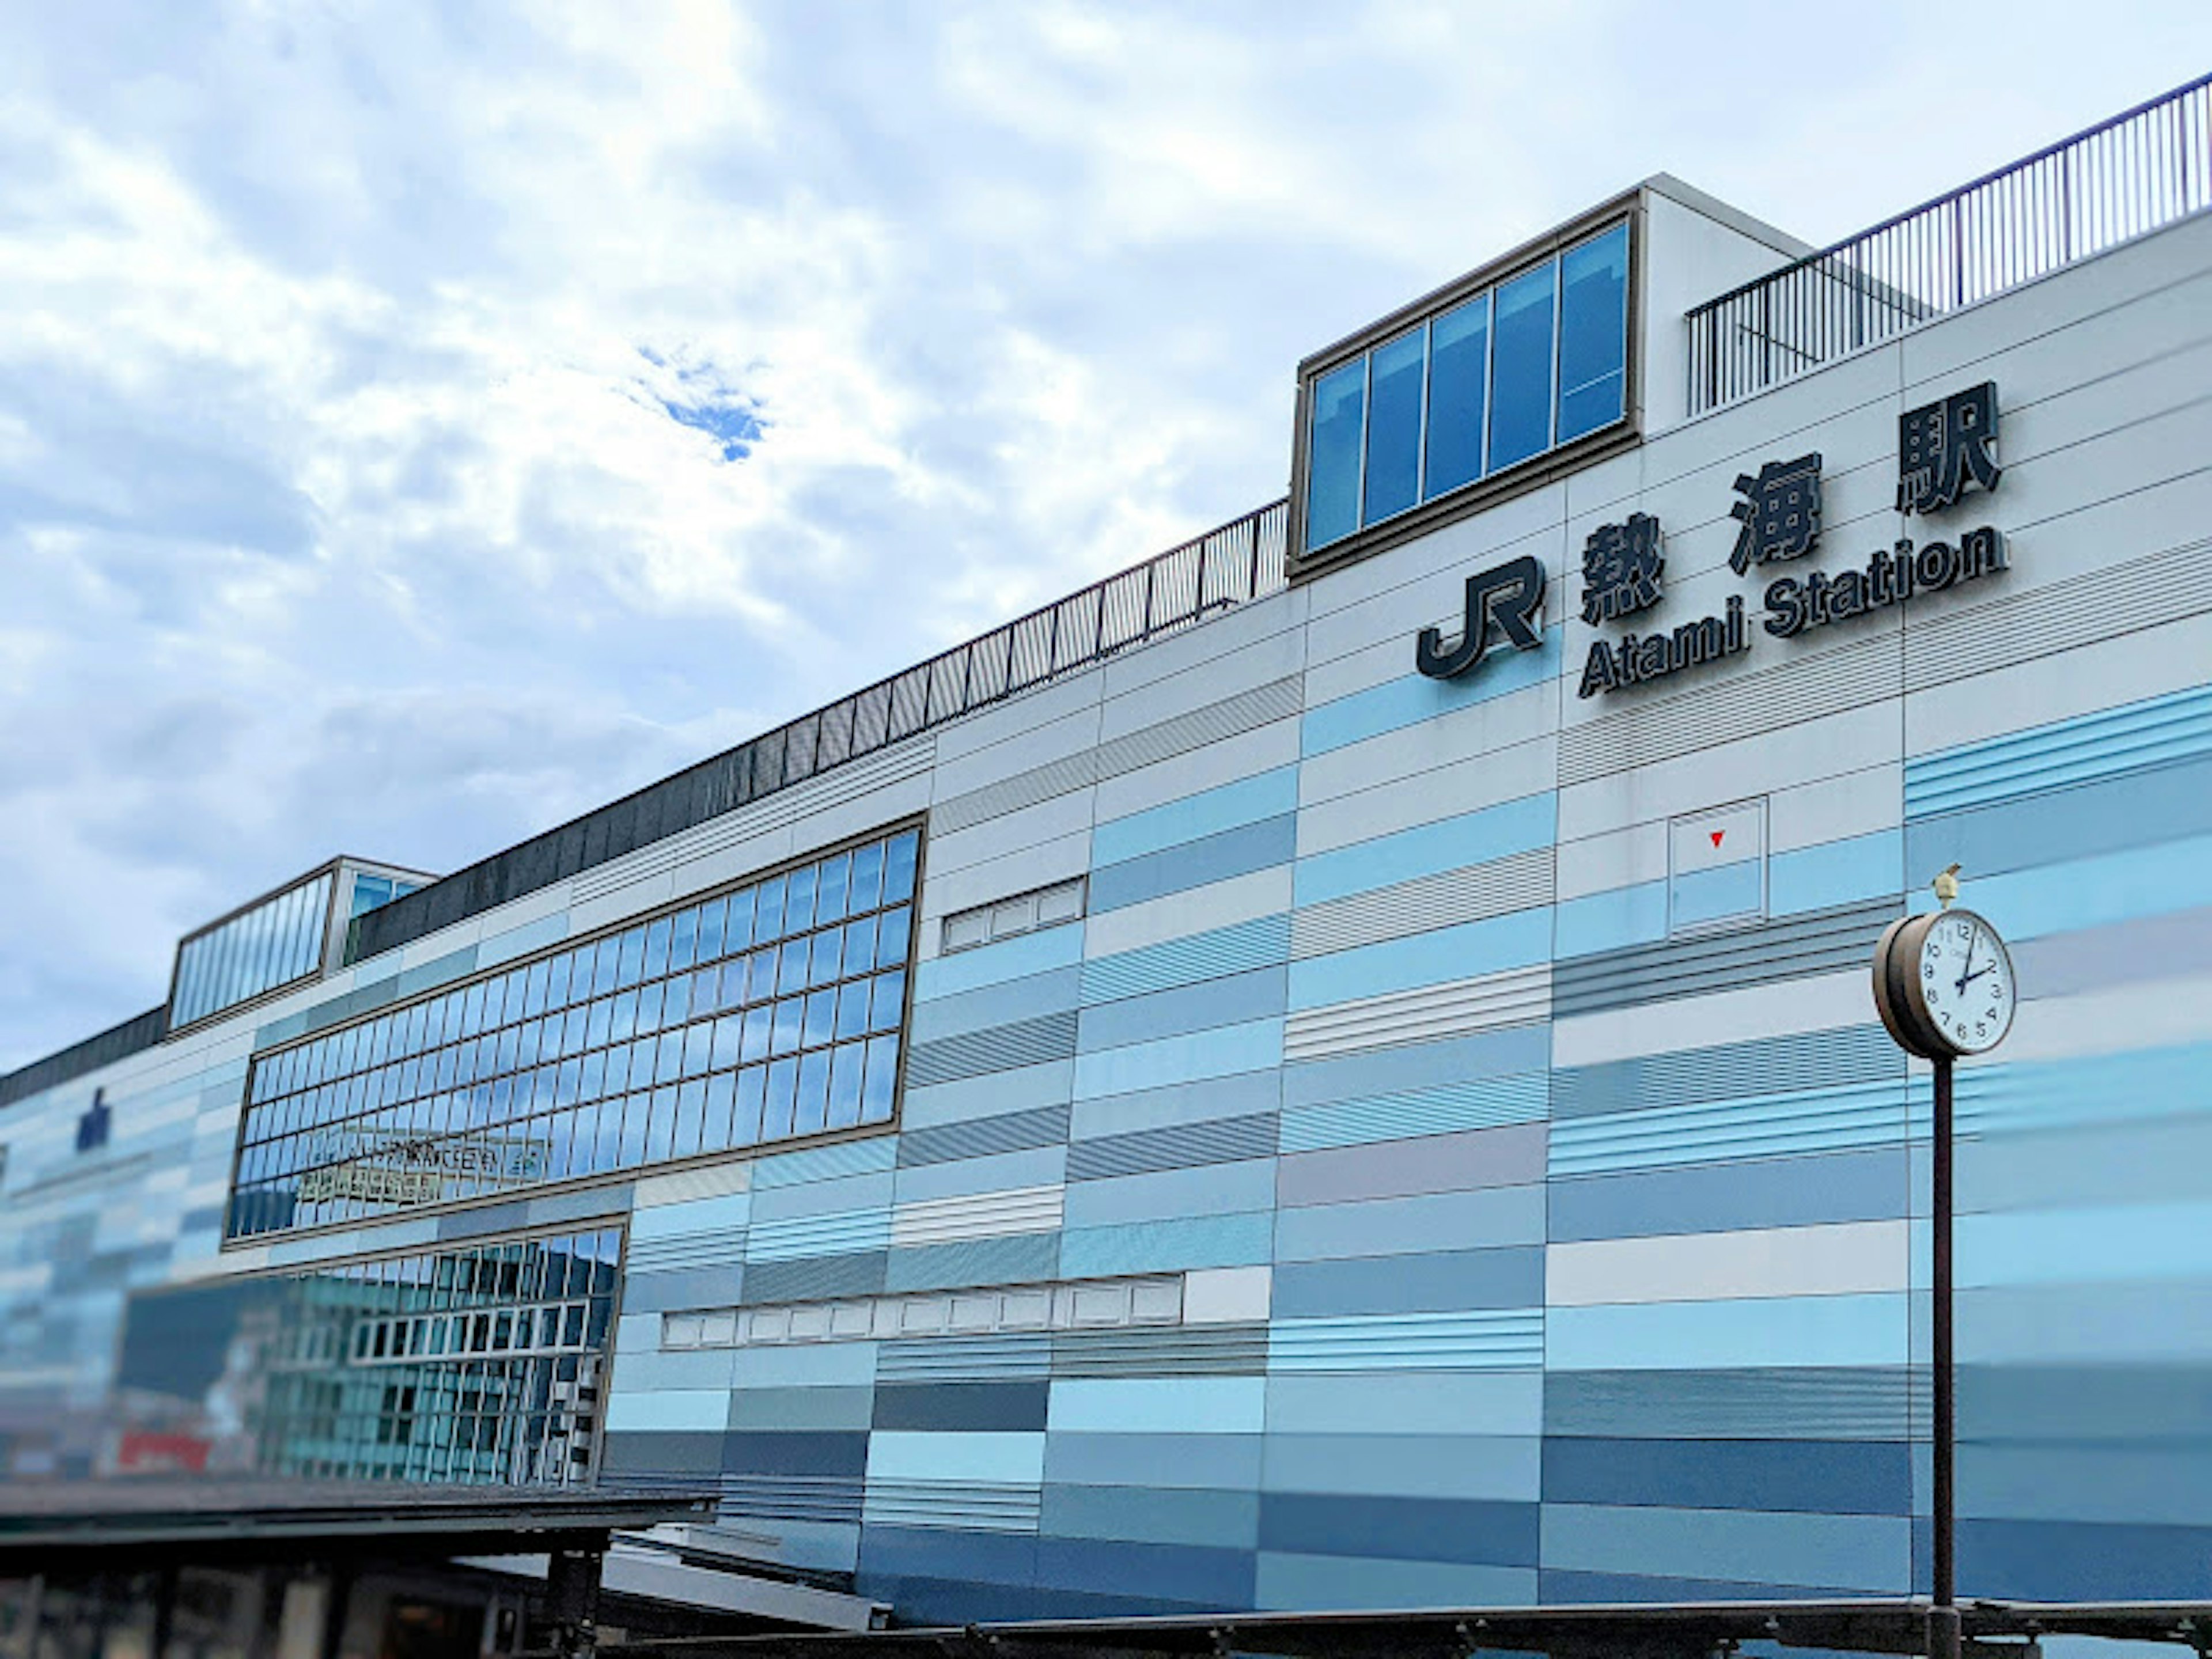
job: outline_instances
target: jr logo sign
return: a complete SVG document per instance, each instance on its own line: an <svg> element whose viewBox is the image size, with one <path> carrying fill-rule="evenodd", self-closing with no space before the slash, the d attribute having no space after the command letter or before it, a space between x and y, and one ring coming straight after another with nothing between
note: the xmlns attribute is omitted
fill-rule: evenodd
<svg viewBox="0 0 2212 1659"><path fill-rule="evenodd" d="M1524 556L1467 578L1462 638L1446 651L1440 629L1428 627L1418 635L1416 658L1419 673L1435 678L1452 678L1472 669L1483 659L1493 623L1515 648L1528 650L1540 647L1542 628L1541 611L1546 580L1545 569L1537 557Z"/></svg>

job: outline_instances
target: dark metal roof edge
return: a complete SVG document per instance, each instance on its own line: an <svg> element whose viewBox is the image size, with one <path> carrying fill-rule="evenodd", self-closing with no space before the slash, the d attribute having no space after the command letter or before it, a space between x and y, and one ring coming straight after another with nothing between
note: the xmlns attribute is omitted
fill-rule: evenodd
<svg viewBox="0 0 2212 1659"><path fill-rule="evenodd" d="M684 1638L601 1645L601 1655L637 1659L684 1659L684 1656L789 1654L818 1659L920 1648L950 1659L1006 1659L1014 1653L1095 1655L1107 1651L1211 1656L1445 1655L1468 1659L1488 1649L1594 1656L1601 1653L1703 1655L1720 1643L1763 1638L1780 1644L1901 1655L1925 1652L1931 1603L1915 1599L1579 1605L1199 1614L990 1623L876 1632ZM1965 1633L1972 1638L2075 1634L2166 1641L2203 1650L2212 1642L2212 1602L2046 1603L1969 1601L1960 1607Z"/></svg>

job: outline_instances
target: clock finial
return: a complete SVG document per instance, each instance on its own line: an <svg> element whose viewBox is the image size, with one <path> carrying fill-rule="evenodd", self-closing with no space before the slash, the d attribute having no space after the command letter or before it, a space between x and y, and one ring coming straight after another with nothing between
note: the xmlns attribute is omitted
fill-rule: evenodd
<svg viewBox="0 0 2212 1659"><path fill-rule="evenodd" d="M1931 885L1941 906L1947 909L1958 895L1960 887L1958 874L1961 867L1960 863L1954 862L1935 877Z"/></svg>

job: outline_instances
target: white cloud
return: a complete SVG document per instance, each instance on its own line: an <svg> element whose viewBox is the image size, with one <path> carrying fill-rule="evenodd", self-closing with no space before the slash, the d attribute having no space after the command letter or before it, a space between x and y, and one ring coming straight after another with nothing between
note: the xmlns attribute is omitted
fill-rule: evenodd
<svg viewBox="0 0 2212 1659"><path fill-rule="evenodd" d="M453 867L1279 494L1287 469L1291 369L1299 355L1647 173L1667 168L1814 239L1843 233L2157 89L2200 52L2193 8L2144 6L2086 39L2069 10L2015 7L2005 24L1896 5L1780 25L1772 8L1271 3L870 7L683 3L421 9L237 3L211 10L88 1L0 15L0 1067L26 1060L155 1001L179 933L339 850ZM741 410L763 426L739 455L711 428Z"/></svg>

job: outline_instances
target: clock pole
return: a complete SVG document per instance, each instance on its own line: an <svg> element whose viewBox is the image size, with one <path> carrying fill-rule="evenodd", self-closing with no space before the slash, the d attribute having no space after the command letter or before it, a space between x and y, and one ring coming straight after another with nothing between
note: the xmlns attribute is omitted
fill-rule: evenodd
<svg viewBox="0 0 2212 1659"><path fill-rule="evenodd" d="M1932 1342L1933 1421L1931 1659L1958 1659L1961 1650L1961 1625L1955 1602L1955 1387L1954 1334L1953 1057L1943 1053L1934 1057L1934 1097L1932 1133Z"/></svg>
<svg viewBox="0 0 2212 1659"><path fill-rule="evenodd" d="M1960 1659L1963 1628L1956 1603L1955 1384L1954 1245L1954 1063L1958 1054L1985 1053L2001 1042L2009 1028L2018 994L2015 976L2002 941L1984 920L1963 911L1948 919L1966 927L1964 955L1954 988L1962 995L1967 984L1990 973L1990 1006L1978 1019L1948 1004L1949 962L1939 971L1942 943L1958 945L1956 929L1942 942L1936 933L1958 894L1958 864L1938 873L1932 884L1942 908L1938 912L1902 917L1885 930L1875 950L1872 987L1876 1007L1889 1034L1906 1053L1929 1060L1933 1066L1931 1352L1932 1401L1932 1595L1926 1641L1930 1659ZM1978 948L1991 957L1980 969L1972 966Z"/></svg>

